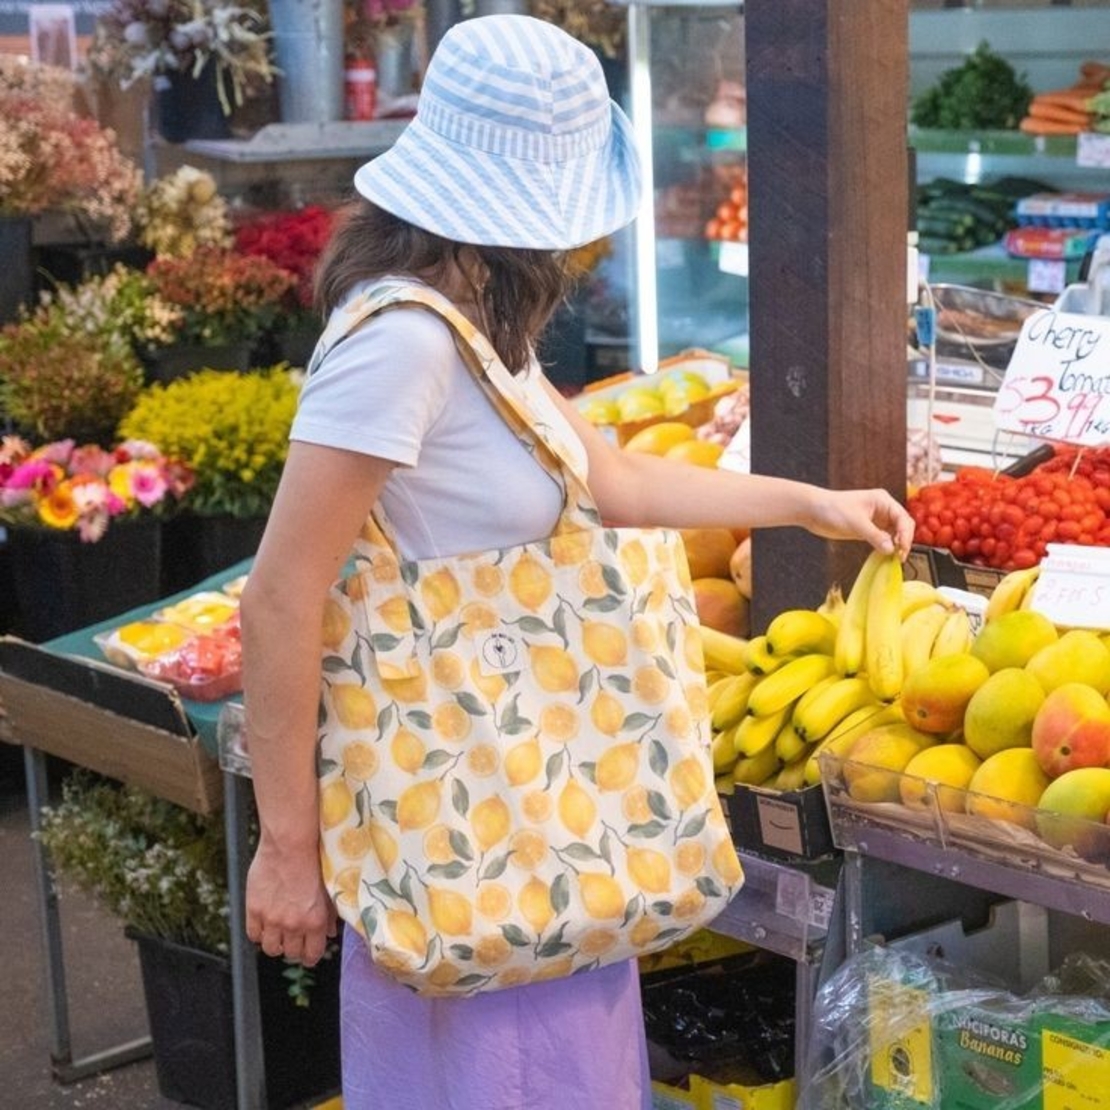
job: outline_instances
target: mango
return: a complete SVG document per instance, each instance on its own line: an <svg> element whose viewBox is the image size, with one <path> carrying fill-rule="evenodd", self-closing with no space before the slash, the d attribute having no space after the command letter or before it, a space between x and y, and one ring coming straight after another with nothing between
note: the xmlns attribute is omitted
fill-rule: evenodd
<svg viewBox="0 0 1110 1110"><path fill-rule="evenodd" d="M1110 829L1103 823L1110 809L1110 769L1102 767L1084 767L1065 772L1049 784L1038 803L1037 831L1049 843L1058 848L1072 848L1084 859L1100 862L1110 861Z"/></svg>
<svg viewBox="0 0 1110 1110"><path fill-rule="evenodd" d="M692 584L695 606L701 624L733 636L744 638L749 635L749 604L731 579L725 578L708 577L695 579Z"/></svg>
<svg viewBox="0 0 1110 1110"><path fill-rule="evenodd" d="M626 451L664 455L672 447L679 443L695 438L695 431L693 427L680 421L663 421L642 429L634 434L623 446Z"/></svg>
<svg viewBox="0 0 1110 1110"><path fill-rule="evenodd" d="M982 760L1004 749L1031 745L1033 721L1045 699L1045 692L1033 675L1021 667L1004 667L994 672L973 694L964 714L963 731L965 743Z"/></svg>
<svg viewBox="0 0 1110 1110"><path fill-rule="evenodd" d="M1008 612L987 622L975 637L970 652L984 662L992 673L1008 667L1024 667L1034 654L1059 638L1056 626L1046 617L1035 610L1018 610Z"/></svg>
<svg viewBox="0 0 1110 1110"><path fill-rule="evenodd" d="M692 579L711 577L730 579L730 561L739 543L728 528L697 528L680 530Z"/></svg>
<svg viewBox="0 0 1110 1110"><path fill-rule="evenodd" d="M901 700L907 723L920 730L932 734L947 734L961 727L965 710L973 695L991 675L985 663L967 651L933 658L906 678L903 686Z"/></svg>
<svg viewBox="0 0 1110 1110"><path fill-rule="evenodd" d="M1042 769L1052 779L1078 768L1101 768L1110 763L1110 708L1103 694L1093 687L1079 682L1066 682L1048 693L1033 722L1031 737L1032 748Z"/></svg>
<svg viewBox="0 0 1110 1110"><path fill-rule="evenodd" d="M1095 632L1077 629L1065 632L1058 640L1040 649L1026 664L1027 669L1035 676L1047 693L1066 683L1086 683L1105 696L1110 689L1110 651Z"/></svg>
<svg viewBox="0 0 1110 1110"><path fill-rule="evenodd" d="M706 440L692 439L677 444L669 449L664 456L668 459L680 461L708 468L716 468L718 461L725 450L723 445Z"/></svg>
<svg viewBox="0 0 1110 1110"><path fill-rule="evenodd" d="M964 791L982 761L966 745L958 743L937 744L918 752L905 767L904 776L900 781L900 794L903 804L909 807L924 808L927 783L935 784L937 802L940 808L952 812L964 813L965 804Z"/></svg>
<svg viewBox="0 0 1110 1110"><path fill-rule="evenodd" d="M900 800L899 776L916 754L936 742L934 737L918 731L904 723L894 723L867 731L855 741L846 753L843 774L850 797L861 802L896 802Z"/></svg>
<svg viewBox="0 0 1110 1110"><path fill-rule="evenodd" d="M1002 750L984 760L967 785L966 810L969 814L1008 822L1031 828L1035 827L1035 816L1033 811L1050 781L1041 768L1031 748L1015 747Z"/></svg>

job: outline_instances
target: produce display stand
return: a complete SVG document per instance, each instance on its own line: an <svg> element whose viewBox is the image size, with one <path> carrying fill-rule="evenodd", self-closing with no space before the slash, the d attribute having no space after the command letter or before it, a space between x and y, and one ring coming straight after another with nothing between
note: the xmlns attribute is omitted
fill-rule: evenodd
<svg viewBox="0 0 1110 1110"><path fill-rule="evenodd" d="M214 590L249 570L249 559L193 586L189 590L38 646L8 637L0 641L0 697L10 718L12 741L23 747L32 834L41 829L41 809L48 804L47 756L52 755L149 792L203 815L222 811L227 851L236 1070L237 1110L260 1110L267 1105L254 947L246 941L243 892L249 859L248 836L251 790L249 779L221 767L217 757L217 724L223 704L183 700L170 686L104 665L93 636L150 615L154 610L203 590ZM50 859L36 838L32 854L43 934L53 1073L62 1084L148 1057L152 1048L147 1036L75 1059L71 1040L60 914Z"/></svg>

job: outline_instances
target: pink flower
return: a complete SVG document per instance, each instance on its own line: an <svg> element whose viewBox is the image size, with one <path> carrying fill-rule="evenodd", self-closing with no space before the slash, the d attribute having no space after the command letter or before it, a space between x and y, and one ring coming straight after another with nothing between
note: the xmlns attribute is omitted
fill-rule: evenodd
<svg viewBox="0 0 1110 1110"><path fill-rule="evenodd" d="M41 458L30 460L17 466L11 475L7 483L7 490L37 490L45 493L54 487L57 481L55 466Z"/></svg>
<svg viewBox="0 0 1110 1110"><path fill-rule="evenodd" d="M109 523L109 514L105 511L98 511L89 515L83 515L78 519L77 528L81 542L96 542L104 535Z"/></svg>
<svg viewBox="0 0 1110 1110"><path fill-rule="evenodd" d="M131 486L136 500L145 507L150 508L162 501L167 492L167 482L159 467L149 463L138 463L133 465L131 472Z"/></svg>
<svg viewBox="0 0 1110 1110"><path fill-rule="evenodd" d="M45 460L63 467L67 466L74 449L75 443L74 439L66 439L49 444L37 449L34 453L34 457Z"/></svg>
<svg viewBox="0 0 1110 1110"><path fill-rule="evenodd" d="M15 435L5 435L0 442L0 461L6 465L12 465L25 459L30 452L30 445L20 437Z"/></svg>
<svg viewBox="0 0 1110 1110"><path fill-rule="evenodd" d="M100 477L106 476L115 463L115 457L110 453L95 445L87 445L74 449L69 463L71 473L93 475Z"/></svg>
<svg viewBox="0 0 1110 1110"><path fill-rule="evenodd" d="M132 439L121 443L116 449L115 453L117 461L124 462L137 459L150 460L156 460L161 458L161 451L153 444L145 440Z"/></svg>

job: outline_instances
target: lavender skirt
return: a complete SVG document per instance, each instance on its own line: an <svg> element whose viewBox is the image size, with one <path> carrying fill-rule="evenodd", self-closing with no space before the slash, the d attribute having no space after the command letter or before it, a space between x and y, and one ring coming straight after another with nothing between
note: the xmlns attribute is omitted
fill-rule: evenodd
<svg viewBox="0 0 1110 1110"><path fill-rule="evenodd" d="M362 940L352 928L345 930L341 981L342 1087L344 1110L651 1110L651 1096L637 966L633 959L575 977L454 999L422 998L375 968Z"/></svg>

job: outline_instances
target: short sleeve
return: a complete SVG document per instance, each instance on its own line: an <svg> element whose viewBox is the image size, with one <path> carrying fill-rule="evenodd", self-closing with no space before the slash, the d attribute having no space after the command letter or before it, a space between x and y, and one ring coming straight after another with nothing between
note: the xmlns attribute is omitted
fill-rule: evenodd
<svg viewBox="0 0 1110 1110"><path fill-rule="evenodd" d="M422 442L445 408L452 374L460 361L448 324L427 310L404 307L383 311L334 347L304 384L290 435L292 440L349 450L388 459L408 467L417 463Z"/></svg>

